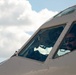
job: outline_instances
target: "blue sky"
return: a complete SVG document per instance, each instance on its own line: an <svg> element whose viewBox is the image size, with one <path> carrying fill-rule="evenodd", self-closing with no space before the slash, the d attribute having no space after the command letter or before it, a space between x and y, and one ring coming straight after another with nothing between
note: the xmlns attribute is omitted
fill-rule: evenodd
<svg viewBox="0 0 76 75"><path fill-rule="evenodd" d="M64 9L71 6L75 5L76 1L76 0L0 0L0 62L10 57L14 54L14 52L19 50L22 46L32 35L41 25L49 19L51 18L59 12Z"/></svg>
<svg viewBox="0 0 76 75"><path fill-rule="evenodd" d="M32 9L37 11L41 11L42 9L47 8L48 10L57 11L59 12L60 11L68 7L76 4L76 0L29 0L30 4L32 5Z"/></svg>

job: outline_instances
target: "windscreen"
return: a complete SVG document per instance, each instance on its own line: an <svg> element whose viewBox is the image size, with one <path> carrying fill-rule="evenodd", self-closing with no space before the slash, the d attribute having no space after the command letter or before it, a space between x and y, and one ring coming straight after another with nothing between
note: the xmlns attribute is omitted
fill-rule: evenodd
<svg viewBox="0 0 76 75"><path fill-rule="evenodd" d="M43 29L41 29L30 41L20 52L18 55L22 57L29 58L34 60L43 61L41 62L45 61L47 57L51 51L53 47L61 33L64 28L65 25L61 25L59 26L54 27Z"/></svg>

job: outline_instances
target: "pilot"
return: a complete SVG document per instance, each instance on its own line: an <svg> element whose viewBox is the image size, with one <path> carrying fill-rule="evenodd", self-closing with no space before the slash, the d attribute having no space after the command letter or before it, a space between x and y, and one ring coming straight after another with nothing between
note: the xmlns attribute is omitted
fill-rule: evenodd
<svg viewBox="0 0 76 75"><path fill-rule="evenodd" d="M74 51L76 48L76 31L70 31L67 35L65 39L65 43L66 47L67 50Z"/></svg>

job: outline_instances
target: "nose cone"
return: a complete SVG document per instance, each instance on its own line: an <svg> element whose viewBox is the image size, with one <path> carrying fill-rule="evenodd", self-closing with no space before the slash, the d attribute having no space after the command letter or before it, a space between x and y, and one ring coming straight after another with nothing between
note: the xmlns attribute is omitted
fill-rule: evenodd
<svg viewBox="0 0 76 75"><path fill-rule="evenodd" d="M35 61L32 61L30 58L30 60L26 58L18 57L13 57L11 58L2 64L0 66L0 75L25 75L26 73L34 71L40 69L41 65Z"/></svg>

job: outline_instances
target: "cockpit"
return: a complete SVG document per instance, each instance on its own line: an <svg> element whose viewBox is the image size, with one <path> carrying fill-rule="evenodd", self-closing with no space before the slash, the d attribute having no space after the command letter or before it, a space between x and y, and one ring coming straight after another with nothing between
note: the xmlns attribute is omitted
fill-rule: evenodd
<svg viewBox="0 0 76 75"><path fill-rule="evenodd" d="M22 57L23 57L35 60L39 61L44 62L50 53L52 51L53 47L58 39L64 28L65 28L66 24L62 24L64 25L54 26L50 28L48 28L40 29L36 35L32 38L24 48L20 51L18 55ZM66 35L65 37L60 45L58 49L55 53L53 57L54 59L64 55L72 51L70 49L66 49L65 41ZM71 28L71 29L68 33L72 30L74 29L75 31L73 32L76 32L76 23L74 23ZM76 38L74 39L70 38L72 39L68 39L68 41L71 41L76 39ZM71 46L70 44L69 47Z"/></svg>
<svg viewBox="0 0 76 75"><path fill-rule="evenodd" d="M57 20L57 19L52 22L51 23L53 24L57 24L59 25L53 25L55 26L51 25L53 26L50 25L50 22L42 26L42 28L40 28L37 32L28 42L29 43L25 43L27 44L20 50L22 51L19 51L18 56L26 58L35 60L43 62L47 59L48 55L50 54L53 49L54 45L58 43L55 43L58 41L59 37L60 37L60 40L62 37L61 43L60 41L58 42L59 45L56 50L52 58L54 59L62 56L71 52L71 49L67 48L69 49L66 48L65 43L65 39L67 35L70 31L71 30L74 28L76 28L76 22L73 23L73 22L72 20L73 25L72 23L72 26L70 22L70 25L67 25L70 19L69 20L66 16L65 19L66 17L65 22L64 20L63 22L64 18L60 17L58 21ZM66 9L55 16L53 17L56 18L54 17L64 16L74 12L75 10L76 12L76 6L72 6L74 7L71 7L67 9ZM73 38L69 38L71 39L67 39L67 41L70 40L68 41L76 40ZM59 36L61 35L61 34L65 36L61 37ZM59 20L62 21L60 23L62 24L59 24ZM76 29L74 29L75 31L73 32L76 32ZM68 26L69 27L71 28L69 30ZM72 45L68 45L69 47ZM62 20L60 19L62 18ZM66 33L65 31L66 29ZM67 29L68 28L68 31Z"/></svg>

